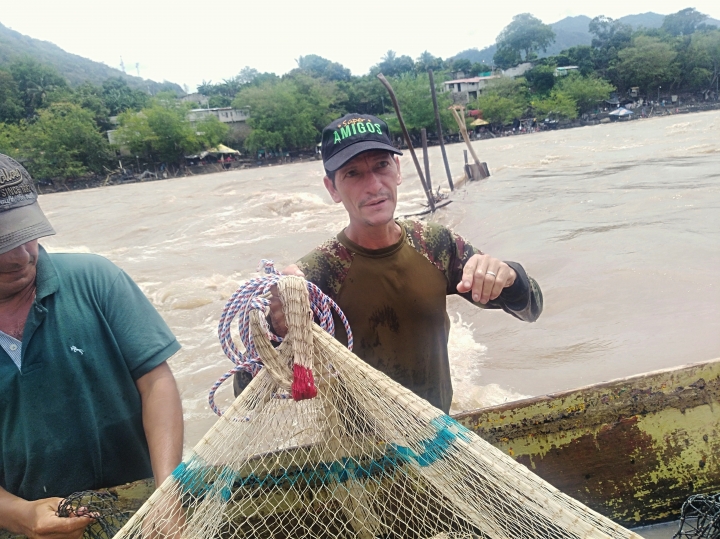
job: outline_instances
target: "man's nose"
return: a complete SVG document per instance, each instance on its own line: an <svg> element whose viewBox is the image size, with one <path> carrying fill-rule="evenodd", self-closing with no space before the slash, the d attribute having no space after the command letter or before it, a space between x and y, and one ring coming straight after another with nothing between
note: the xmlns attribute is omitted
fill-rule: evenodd
<svg viewBox="0 0 720 539"><path fill-rule="evenodd" d="M30 256L25 243L1 255L5 260L9 262L22 263L26 262L30 257Z"/></svg>
<svg viewBox="0 0 720 539"><path fill-rule="evenodd" d="M367 185L369 189L376 190L382 187L383 183L382 182L382 175L375 172L374 171L370 171L367 176L368 176Z"/></svg>

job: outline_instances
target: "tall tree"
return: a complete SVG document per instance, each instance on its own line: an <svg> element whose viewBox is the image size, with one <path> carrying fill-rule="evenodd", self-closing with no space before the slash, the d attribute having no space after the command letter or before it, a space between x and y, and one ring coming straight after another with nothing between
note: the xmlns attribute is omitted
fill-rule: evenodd
<svg viewBox="0 0 720 539"><path fill-rule="evenodd" d="M496 39L497 49L495 63L502 67L507 65L510 59L517 60L518 55L522 61L528 61L536 57L536 52L540 50L545 51L549 45L555 41L555 34L553 29L529 13L525 13L514 16L510 24L503 29Z"/></svg>
<svg viewBox="0 0 720 539"><path fill-rule="evenodd" d="M371 74L383 73L386 76L395 76L414 71L415 65L411 57L404 55L399 57L393 50L388 50L379 63L371 68Z"/></svg>
<svg viewBox="0 0 720 539"><path fill-rule="evenodd" d="M584 77L579 74L571 74L560 79L555 86L557 91L571 98L575 103L580 113L588 112L596 108L604 100L608 99L610 95L615 89L613 85L602 79L595 77Z"/></svg>
<svg viewBox="0 0 720 539"><path fill-rule="evenodd" d="M238 95L232 104L237 108L250 107L252 114L248 121L252 131L245 141L245 146L248 150L253 151L263 148L270 150L293 149L312 147L319 139L322 128L338 115L338 103L345 99L345 95L338 91L336 84L327 80L312 78L300 72L277 81L268 81L257 86L246 86Z"/></svg>
<svg viewBox="0 0 720 539"><path fill-rule="evenodd" d="M0 123L5 122L15 122L20 120L24 115L24 109L18 86L13 77L9 72L0 69Z"/></svg>
<svg viewBox="0 0 720 539"><path fill-rule="evenodd" d="M684 71L690 73L690 82L695 89L706 90L717 89L720 76L720 29L715 29L693 33L688 53L690 60L685 65Z"/></svg>
<svg viewBox="0 0 720 539"><path fill-rule="evenodd" d="M612 66L616 62L619 51L630 45L633 31L632 27L612 18L601 15L592 19L588 27L590 33L594 35L592 42L592 47L594 48L593 59L595 69L598 70L600 75L608 77L612 75ZM583 74L588 74L587 71Z"/></svg>
<svg viewBox="0 0 720 539"><path fill-rule="evenodd" d="M517 99L507 97L493 93L483 93L478 98L474 105L482 112L482 117L490 123L501 126L521 117L527 108L526 104Z"/></svg>
<svg viewBox="0 0 720 539"><path fill-rule="evenodd" d="M537 65L532 69L525 73L525 77L533 92L537 94L548 94L552 89L555 84L555 67L552 65Z"/></svg>
<svg viewBox="0 0 720 539"><path fill-rule="evenodd" d="M195 130L198 141L205 149L217 146L225 140L229 132L229 128L226 124L222 122L214 115L209 115L195 125Z"/></svg>
<svg viewBox="0 0 720 539"><path fill-rule="evenodd" d="M592 47L599 49L605 49L609 48L620 49L629 44L632 36L632 27L612 18L601 15L592 19L588 26L588 30L594 36L592 40Z"/></svg>
<svg viewBox="0 0 720 539"><path fill-rule="evenodd" d="M426 73L430 69L437 71L443 69L444 65L443 59L435 56L430 53L426 50L418 57L415 63L415 71L418 73Z"/></svg>
<svg viewBox="0 0 720 539"><path fill-rule="evenodd" d="M17 84L27 117L33 117L37 110L46 104L47 95L54 90L67 87L67 82L53 67L42 64L32 59L28 58L13 62L9 68L10 72Z"/></svg>
<svg viewBox="0 0 720 539"><path fill-rule="evenodd" d="M702 22L707 19L707 15L699 12L694 8L686 8L676 13L668 15L665 18L662 25L662 29L674 36L687 35L692 35L695 31L704 27Z"/></svg>
<svg viewBox="0 0 720 539"><path fill-rule="evenodd" d="M314 77L323 77L329 80L340 81L340 80L347 81L351 79L351 71L337 62L333 62L317 55L311 54L312 55L301 56L296 60L299 69Z"/></svg>
<svg viewBox="0 0 720 539"><path fill-rule="evenodd" d="M21 158L19 148L23 133L24 133L24 126L22 125L0 122L0 153L8 155L17 159Z"/></svg>
<svg viewBox="0 0 720 539"><path fill-rule="evenodd" d="M555 57L558 66L568 66L573 65L578 66L580 73L585 76L586 76L594 72L594 50L591 46L583 45L575 46L563 51Z"/></svg>
<svg viewBox="0 0 720 539"><path fill-rule="evenodd" d="M523 116L529 105L528 89L525 80L521 78L515 79L505 77L495 80L481 93L474 105L478 109L482 111L483 118L492 124L502 125Z"/></svg>
<svg viewBox="0 0 720 539"><path fill-rule="evenodd" d="M436 132L436 125L428 73L412 74L408 73L395 78L391 82L401 108L404 121L409 132L419 136L421 128L426 128L430 132ZM448 108L452 103L450 94L441 92L437 87L438 104L442 123L447 128L454 124L452 115ZM401 136L401 130L395 114L385 117L392 132ZM440 84L437 80L435 84Z"/></svg>
<svg viewBox="0 0 720 539"><path fill-rule="evenodd" d="M134 155L143 156L147 161L174 164L181 162L184 156L202 149L203 143L196 130L187 119L187 108L179 105L173 94L159 94L152 101L150 106L144 109L139 113L128 110L120 115L120 126L116 132L116 136L120 144L127 147Z"/></svg>
<svg viewBox="0 0 720 539"><path fill-rule="evenodd" d="M337 104L343 111L372 114L378 116L385 113L388 107L392 108L389 98L385 89L376 77L372 75L367 75L360 77L355 77L349 81L342 81L338 83L338 87L344 94L346 98Z"/></svg>
<svg viewBox="0 0 720 539"><path fill-rule="evenodd" d="M561 119L572 119L576 118L578 114L576 102L567 94L555 88L551 93L549 97L537 100L532 102L532 107L537 115L544 118Z"/></svg>
<svg viewBox="0 0 720 539"><path fill-rule="evenodd" d="M119 77L112 77L105 80L102 85L102 96L109 111L110 115L114 116L126 111L131 110L138 111L147 105L150 100L150 96L145 92L136 89L130 88L125 80Z"/></svg>
<svg viewBox="0 0 720 539"><path fill-rule="evenodd" d="M450 67L452 71L461 71L467 74L470 73L472 67L472 63L469 59L463 58L459 58L454 60L453 60Z"/></svg>
<svg viewBox="0 0 720 539"><path fill-rule="evenodd" d="M72 103L77 105L93 114L94 120L100 130L105 131L114 128L109 119L109 110L105 102L102 88L87 82L75 88L67 87L52 91L47 98L47 103Z"/></svg>
<svg viewBox="0 0 720 539"><path fill-rule="evenodd" d="M249 84L253 82L257 79L260 74L256 69L245 66L240 72L237 77L240 82L244 85Z"/></svg>
<svg viewBox="0 0 720 539"><path fill-rule="evenodd" d="M637 86L648 95L652 95L659 85L667 88L675 81L679 74L679 69L675 60L678 54L671 45L658 38L642 35L634 38L632 45L618 52L619 63L617 67L625 88Z"/></svg>
<svg viewBox="0 0 720 539"><path fill-rule="evenodd" d="M98 130L91 112L71 103L58 103L50 105L47 109L39 110L36 121L27 125L20 144L20 153L25 158L24 163L35 180L50 179L63 183L69 179L84 175L90 172L100 173L111 157L107 140Z"/></svg>

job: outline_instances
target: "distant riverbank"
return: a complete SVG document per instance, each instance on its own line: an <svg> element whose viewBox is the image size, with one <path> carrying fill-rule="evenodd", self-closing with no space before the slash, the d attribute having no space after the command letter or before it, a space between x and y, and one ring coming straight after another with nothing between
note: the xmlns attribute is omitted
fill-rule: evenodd
<svg viewBox="0 0 720 539"><path fill-rule="evenodd" d="M313 153L305 151L303 152L290 152L287 156L265 159L242 159L229 163L211 163L203 165L186 166L174 171L143 170L138 173L131 171L122 174L117 171L104 176L96 175L67 180L65 183L44 181L38 184L38 191L43 194L142 182L147 182L217 173L250 168L269 167L317 160ZM618 120L611 120L608 111L592 115L582 119L560 121L552 127L536 131L508 130L493 134L488 133L476 135L475 141L484 140L501 137L524 135L550 130L592 126L613 121L624 123L629 121L648 120L683 114L720 110L720 102L705 102L703 103L690 103L679 106L662 106L648 107L647 116L642 116L638 109L633 110L634 114ZM460 142L459 134L446 137L446 143ZM428 141L431 146L438 145L436 139ZM402 144L402 148L407 146Z"/></svg>

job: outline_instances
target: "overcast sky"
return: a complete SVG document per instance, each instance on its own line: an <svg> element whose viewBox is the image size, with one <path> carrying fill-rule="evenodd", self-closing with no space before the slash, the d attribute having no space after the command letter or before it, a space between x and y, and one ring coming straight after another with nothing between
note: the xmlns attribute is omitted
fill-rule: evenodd
<svg viewBox="0 0 720 539"><path fill-rule="evenodd" d="M191 90L204 79L217 82L235 75L245 66L281 74L296 67L295 59L302 55L317 54L348 67L356 75L365 74L389 49L416 58L425 50L444 59L470 47L482 48L493 43L497 35L517 13L529 12L549 24L571 15L606 15L614 18L650 11L667 15L689 6L720 20L720 2L716 0L699 0L689 3L665 0L609 0L602 2L563 0L543 2L525 0L505 1L401 2L388 0L330 1L275 0L226 2L135 0L108 2L104 0L28 0L12 2L5 0L0 11L0 23L28 36L52 42L69 52L119 68L121 56L127 72L135 75L137 62L141 76L159 81L166 80L188 85Z"/></svg>

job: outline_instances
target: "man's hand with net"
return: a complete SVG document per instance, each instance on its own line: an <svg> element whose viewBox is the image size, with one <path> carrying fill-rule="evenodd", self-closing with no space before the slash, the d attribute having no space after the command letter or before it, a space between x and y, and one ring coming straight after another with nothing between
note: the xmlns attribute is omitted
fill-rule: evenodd
<svg viewBox="0 0 720 539"><path fill-rule="evenodd" d="M0 488L0 528L26 536L30 539L79 539L83 534L87 526L93 523L94 519L86 514L72 514L65 518L58 516L58 507L63 500L59 498L47 498L34 501L27 501L12 495Z"/></svg>
<svg viewBox="0 0 720 539"><path fill-rule="evenodd" d="M288 330L281 302L278 293L277 286L273 286L271 290L270 305L270 315L269 313L271 327L274 333L280 337L286 337ZM304 277L304 274L297 265L291 264L282 270L282 275L288 275Z"/></svg>

